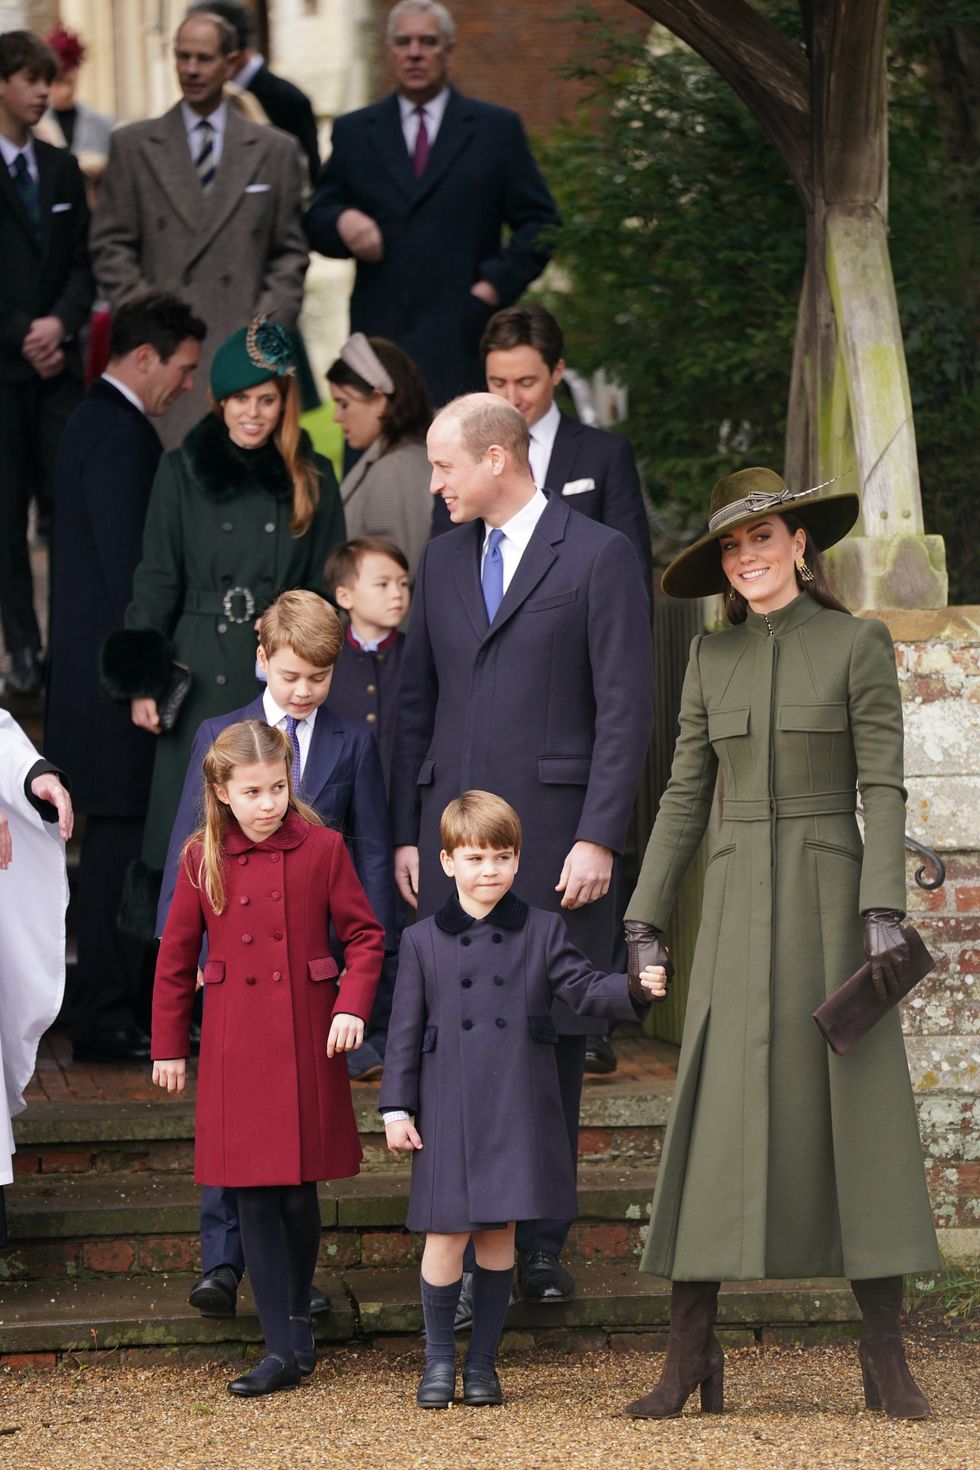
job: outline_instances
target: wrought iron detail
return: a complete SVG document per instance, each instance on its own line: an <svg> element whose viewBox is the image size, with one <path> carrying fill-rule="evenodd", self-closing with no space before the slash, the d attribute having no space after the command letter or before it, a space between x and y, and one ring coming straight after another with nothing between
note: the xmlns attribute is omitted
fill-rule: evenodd
<svg viewBox="0 0 980 1470"><path fill-rule="evenodd" d="M925 866L918 867L914 875L917 885L924 890L929 891L937 890L944 884L946 876L945 864L938 853L913 838L906 831L905 836L905 845L923 857L934 869L936 874L935 878L930 879L925 876Z"/></svg>

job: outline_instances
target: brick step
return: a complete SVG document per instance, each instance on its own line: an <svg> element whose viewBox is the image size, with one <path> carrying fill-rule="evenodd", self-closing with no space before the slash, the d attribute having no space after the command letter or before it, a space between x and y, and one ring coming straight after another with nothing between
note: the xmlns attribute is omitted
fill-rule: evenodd
<svg viewBox="0 0 980 1470"><path fill-rule="evenodd" d="M5 1288L0 1316L0 1355L85 1353L94 1349L133 1349L135 1361L146 1361L145 1349L176 1351L194 1345L215 1359L259 1340L259 1326L244 1287L235 1319L204 1319L185 1301L194 1276L174 1273L166 1277L147 1277L50 1283L27 1282ZM511 1351L544 1344L604 1347L629 1335L635 1345L662 1349L669 1315L669 1283L637 1272L633 1267L584 1266L576 1273L578 1292L570 1302L549 1306L518 1303L508 1313L503 1347ZM719 1304L719 1334L728 1345L763 1340L806 1342L855 1333L858 1309L846 1281L739 1282L723 1286ZM417 1270L349 1271L317 1278L334 1302L334 1311L317 1324L321 1342L380 1339L408 1350L417 1346L421 1322Z"/></svg>
<svg viewBox="0 0 980 1470"><path fill-rule="evenodd" d="M18 1182L6 1191L10 1242L0 1253L0 1274L10 1280L157 1273L198 1268L199 1189L189 1175L144 1173L128 1175L39 1176ZM404 1265L417 1260L423 1239L404 1230L410 1172L403 1164L400 1169L366 1170L356 1177L319 1186L323 1236L321 1255L323 1268ZM628 1261L638 1256L656 1177L655 1167L588 1167L580 1171L580 1216L570 1235L567 1252L570 1260Z"/></svg>

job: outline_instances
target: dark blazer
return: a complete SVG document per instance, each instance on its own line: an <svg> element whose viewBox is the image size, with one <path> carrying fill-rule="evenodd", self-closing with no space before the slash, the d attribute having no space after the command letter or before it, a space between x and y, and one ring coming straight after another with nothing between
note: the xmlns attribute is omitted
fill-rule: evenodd
<svg viewBox="0 0 980 1470"><path fill-rule="evenodd" d="M302 90L291 82L276 75L263 63L245 89L253 94L264 110L271 124L297 138L307 162L311 186L315 186L320 165L318 130L310 100Z"/></svg>
<svg viewBox="0 0 980 1470"><path fill-rule="evenodd" d="M594 520L620 531L634 547L640 559L648 594L652 597L652 550L643 489L630 441L623 435L583 424L562 414L542 488L562 496L570 507ZM433 498L432 535L442 534L453 527L441 496Z"/></svg>
<svg viewBox="0 0 980 1470"><path fill-rule="evenodd" d="M370 905L386 932L386 949L395 949L394 885L391 841L384 783L376 743L369 733L321 706L317 713L302 783L301 794L327 824L343 833ZM246 707L203 721L196 732L167 856L157 916L156 934L163 932L176 883L179 855L185 841L202 819L202 764L205 753L217 734L230 725L247 718L266 719L261 695Z"/></svg>
<svg viewBox="0 0 980 1470"><path fill-rule="evenodd" d="M573 1219L577 1213L574 1161L568 1147L555 1056L558 1034L550 1013L553 997L559 995L591 1031L590 1017L634 1021L640 1013L629 998L626 975L598 973L574 947L559 916L527 906L510 891L482 922L471 919L453 896L436 915L408 928L403 935L379 1107L412 1112L425 1147L413 1155L408 1230L458 1233L483 1224L526 1219Z"/></svg>
<svg viewBox="0 0 980 1470"><path fill-rule="evenodd" d="M163 449L150 420L110 384L97 379L68 422L61 443L55 479L55 518L61 555L54 558L45 717L45 754L75 774L74 804L81 813L141 817L146 811L156 738L132 725L128 706L113 705L100 693L98 653L106 636L121 624L132 595L133 574L141 556L143 528L153 480Z"/></svg>
<svg viewBox="0 0 980 1470"><path fill-rule="evenodd" d="M432 914L445 900L451 886L438 861L440 814L448 801L470 787L494 791L515 806L525 828L519 879L523 896L540 908L557 911L561 896L554 891L566 855L576 840L590 840L621 854L652 725L652 660L649 613L637 556L621 534L571 512L563 501L550 497L492 624L488 628L478 572L485 524L477 520L429 543L420 562L403 664L400 714L392 772L392 818L395 844L418 844L420 851L420 915ZM603 900L564 915L571 940L599 968L610 969L617 921L613 888ZM583 1019L569 1029L593 1030Z"/></svg>
<svg viewBox="0 0 980 1470"><path fill-rule="evenodd" d="M339 118L334 125L332 153L323 168L305 223L311 246L325 255L347 259L349 252L335 229L338 216L349 207L361 209L377 222L384 240L384 258L375 264L358 261L350 309L351 329L392 338L420 364L437 406L457 394L484 387L477 349L484 326L494 310L469 293L478 278L490 281L499 293L501 307L511 304L543 270L553 245L540 237L560 223L556 207L530 151L519 117L512 111L463 96L452 89L424 176L416 181L402 131L397 96ZM505 245L502 237L505 226L511 233Z"/></svg>
<svg viewBox="0 0 980 1470"><path fill-rule="evenodd" d="M39 244L5 162L0 161L0 382L25 382L35 377L33 369L20 350L33 319L54 314L62 321L69 341L65 342L66 370L81 379L83 365L76 335L87 320L95 289L87 252L89 216L82 176L74 156L37 139L33 141L38 170L43 239Z"/></svg>
<svg viewBox="0 0 980 1470"><path fill-rule="evenodd" d="M386 787L389 783L399 705L402 661L406 636L399 632L389 647L371 653L353 644L347 635L335 666L326 703L336 714L369 730L378 741Z"/></svg>

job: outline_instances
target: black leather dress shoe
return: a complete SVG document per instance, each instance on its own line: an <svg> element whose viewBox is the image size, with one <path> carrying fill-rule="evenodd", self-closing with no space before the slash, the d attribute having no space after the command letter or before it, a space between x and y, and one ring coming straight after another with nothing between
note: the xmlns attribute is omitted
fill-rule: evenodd
<svg viewBox="0 0 980 1470"><path fill-rule="evenodd" d="M295 1361L287 1361L276 1355L268 1355L250 1372L228 1383L227 1388L230 1393L240 1396L258 1396L297 1387L301 1381L301 1373Z"/></svg>
<svg viewBox="0 0 980 1470"><path fill-rule="evenodd" d="M237 1292L239 1281L237 1274L231 1266L221 1265L204 1273L192 1289L188 1298L189 1304L198 1309L204 1317L234 1317L236 1313Z"/></svg>
<svg viewBox="0 0 980 1470"><path fill-rule="evenodd" d="M447 1409L453 1401L455 1392L455 1362L441 1360L427 1364L419 1384L416 1395L416 1403L420 1408Z"/></svg>
<svg viewBox="0 0 980 1470"><path fill-rule="evenodd" d="M150 1060L150 1041L147 1035L135 1026L126 1026L91 1037L73 1039L73 1059L77 1062L144 1062Z"/></svg>
<svg viewBox="0 0 980 1470"><path fill-rule="evenodd" d="M609 1075L617 1070L618 1062L610 1040L606 1035L587 1036L584 1066L585 1073L595 1075Z"/></svg>
<svg viewBox="0 0 980 1470"><path fill-rule="evenodd" d="M551 1303L569 1300L575 1294L575 1282L569 1272L562 1267L556 1253L540 1250L524 1252L519 1256L519 1277L522 1295L526 1301Z"/></svg>
<svg viewBox="0 0 980 1470"><path fill-rule="evenodd" d="M313 1285L310 1291L310 1316L322 1315L330 1312L332 1308L330 1298L320 1289Z"/></svg>
<svg viewBox="0 0 980 1470"><path fill-rule="evenodd" d="M503 1403L503 1396L498 1376L494 1370L475 1366L463 1366L463 1403L469 1406L495 1406Z"/></svg>
<svg viewBox="0 0 980 1470"><path fill-rule="evenodd" d="M306 1330L302 1335L307 1339L303 1347L294 1349L294 1356L297 1367L304 1378L314 1373L317 1362L317 1349L310 1318L297 1317L290 1315L290 1322L303 1323Z"/></svg>
<svg viewBox="0 0 980 1470"><path fill-rule="evenodd" d="M39 653L31 648L14 650L10 656L10 670L4 677L4 687L7 694L32 695L39 694L43 686L43 672Z"/></svg>

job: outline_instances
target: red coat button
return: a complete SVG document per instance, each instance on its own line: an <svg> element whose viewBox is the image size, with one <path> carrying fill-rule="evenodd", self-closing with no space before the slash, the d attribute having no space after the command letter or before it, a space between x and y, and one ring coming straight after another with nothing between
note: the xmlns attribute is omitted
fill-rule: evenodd
<svg viewBox="0 0 980 1470"><path fill-rule="evenodd" d="M270 853L270 861L273 863L278 863L280 854L276 853Z"/></svg>
<svg viewBox="0 0 980 1470"><path fill-rule="evenodd" d="M243 866L247 864L247 858L243 855L238 857L238 864Z"/></svg>
<svg viewBox="0 0 980 1470"><path fill-rule="evenodd" d="M283 937L282 931L278 930L273 932L273 938L278 941L282 939Z"/></svg>
<svg viewBox="0 0 980 1470"><path fill-rule="evenodd" d="M280 890L272 890L269 895L272 900L279 900L281 896Z"/></svg>
<svg viewBox="0 0 980 1470"><path fill-rule="evenodd" d="M252 936L249 934L242 934L242 943L248 945L252 943Z"/></svg>
<svg viewBox="0 0 980 1470"><path fill-rule="evenodd" d="M240 905L244 906L249 904L249 897L242 895L244 896L240 896L239 901Z"/></svg>
<svg viewBox="0 0 980 1470"><path fill-rule="evenodd" d="M278 971L273 972L273 979L278 982L282 980L283 976L282 972Z"/></svg>
<svg viewBox="0 0 980 1470"><path fill-rule="evenodd" d="M248 976L245 983L250 986L254 986L256 980L254 976Z"/></svg>

